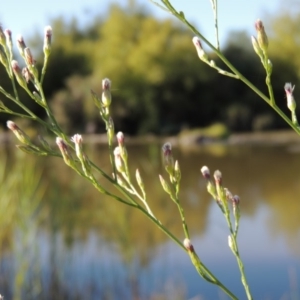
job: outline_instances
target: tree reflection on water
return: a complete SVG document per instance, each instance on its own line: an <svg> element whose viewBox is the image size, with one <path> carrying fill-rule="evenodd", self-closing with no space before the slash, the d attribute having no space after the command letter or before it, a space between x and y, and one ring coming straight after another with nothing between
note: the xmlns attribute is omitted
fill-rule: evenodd
<svg viewBox="0 0 300 300"><path fill-rule="evenodd" d="M0 292L7 299L182 299L198 296L218 297L217 290L201 280L193 270L187 257L141 214L100 194L75 174L57 158L42 159L3 148L1 152L3 163L0 167L1 191L0 212L1 269L0 282ZM299 177L300 161L297 153L290 153L287 147L228 147L217 145L200 148L196 151L183 151L175 149L175 157L179 160L182 171L182 184L181 197L192 234L199 245L199 253L205 256L220 275L228 278L227 262L236 267L233 260L227 259L226 228L207 192L199 170L202 165L208 165L211 170L220 169L224 177L224 184L241 197L242 213L241 234L242 257L248 270L254 296L261 299L263 295L280 296L290 292L288 272L293 273L296 281L300 271L299 257L300 253L300 202L297 197L300 193ZM183 238L180 220L176 208L161 189L158 174L164 172L160 163L160 145L134 146L128 149L133 171L137 166L143 175L150 206L157 216L173 233ZM280 278L281 283L276 282L278 289L269 291L260 284L265 278L251 278L251 262L253 258L247 249L252 249L254 243L257 250L255 259L262 274L266 275L267 270L282 272L279 266L288 270ZM91 146L90 151L97 163L109 171L108 152L104 147ZM265 259L267 253L273 253L278 262L278 270L273 262L271 267ZM283 249L280 253L282 261L278 259L276 250L272 249L272 240ZM234 284L238 285L239 276L233 274ZM261 243L257 245L257 241L269 240L269 244ZM219 263L219 269L213 265L214 261Z"/></svg>

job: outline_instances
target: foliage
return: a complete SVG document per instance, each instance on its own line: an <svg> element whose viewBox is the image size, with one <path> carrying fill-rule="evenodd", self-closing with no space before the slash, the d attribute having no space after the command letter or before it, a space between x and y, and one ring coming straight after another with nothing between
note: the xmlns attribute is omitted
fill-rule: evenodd
<svg viewBox="0 0 300 300"><path fill-rule="evenodd" d="M53 19L53 30L55 38L47 74L44 80L44 88L45 94L57 116L59 122L68 133L77 130L89 132L103 132L104 128L90 100L90 89L100 93L99 78L113 78L114 88L112 92L116 100L112 105L116 129L120 129L130 134L154 133L159 134L176 134L183 128L205 127L215 122L223 122L232 132L281 128L286 126L263 102L240 82L225 78L220 81L220 75L214 72L206 65L194 61L194 51L190 43L191 34L173 19L157 20L139 6L121 8L113 4L105 16L98 15L87 28L80 28L75 19L68 23L61 18ZM272 30L269 38L273 67L274 96L279 100L278 105L282 110L286 109L282 87L288 77L297 87L300 78L297 72L297 45L291 44L291 34L274 34ZM264 72L251 47L248 36L244 33L232 32L223 50L224 55L251 81L263 91L267 91L263 82ZM297 25L295 17L283 22L280 16L274 18L273 23L285 24L286 29ZM23 94L24 102L39 115L45 117L44 112L36 106ZM207 52L218 65L223 66L221 61L215 54ZM41 38L32 36L32 45L38 45ZM278 51L278 41L281 49L288 46L290 51ZM2 84L10 90L9 82ZM38 55L37 62L41 61L42 55Z"/></svg>

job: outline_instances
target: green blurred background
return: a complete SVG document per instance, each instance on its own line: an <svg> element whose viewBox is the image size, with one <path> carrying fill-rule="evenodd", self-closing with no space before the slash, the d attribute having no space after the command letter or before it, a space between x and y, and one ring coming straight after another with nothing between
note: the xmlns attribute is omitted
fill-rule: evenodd
<svg viewBox="0 0 300 300"><path fill-rule="evenodd" d="M44 85L46 95L59 122L68 133L80 132L99 133L104 132L104 126L90 96L90 89L101 93L101 80L107 76L113 83L113 96L112 111L116 129L132 135L150 134L165 135L176 134L184 129L204 127L220 121L231 132L258 131L283 128L287 125L255 94L240 81L222 76L202 63L198 58L191 40L192 33L173 19L159 19L134 1L128 1L127 5L111 4L106 14L99 14L91 20L87 26L81 26L79 20L61 17L54 18L51 23L53 30L53 49ZM278 11L277 15L268 15L264 20L269 38L269 52L273 65L273 74L272 78L275 97L279 106L289 115L283 88L285 82L291 82L298 87L300 79L300 44L299 39L300 7L296 5L290 10ZM247 32L237 31L229 34L222 48L226 56L240 71L266 94L265 75L259 59L254 52ZM42 35L26 33L26 42L33 49L37 62L42 65ZM10 90L10 84L5 73L4 67L0 66L1 85ZM43 115L43 111L22 93L22 99L36 112ZM0 114L0 122L3 127L8 116ZM210 58L215 60L218 65L223 65L214 54L209 53Z"/></svg>

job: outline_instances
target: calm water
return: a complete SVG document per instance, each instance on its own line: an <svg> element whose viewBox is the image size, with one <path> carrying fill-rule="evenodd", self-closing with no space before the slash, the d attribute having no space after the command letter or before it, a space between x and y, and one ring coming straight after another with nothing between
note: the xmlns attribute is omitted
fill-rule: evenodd
<svg viewBox="0 0 300 300"><path fill-rule="evenodd" d="M70 170L57 158L39 158L2 148L1 155L3 163L0 169L1 188L0 211L0 232L1 250L0 273L0 293L7 299L200 299L227 299L223 292L202 280L197 274L185 252L170 241L143 215L100 194ZM243 259L248 280L255 299L300 299L300 147L294 145L277 147L227 147L218 145L202 147L191 151L174 149L174 157L179 160L182 172L182 186L180 194L195 248L203 262L241 299L246 299L240 280L237 265L227 245L228 230L223 216L206 191L205 182L198 170L205 164L212 170L219 169L223 172L224 185L241 198L242 215L239 236L240 251ZM138 167L145 181L149 204L156 215L180 240L184 239L179 216L173 203L161 189L158 174L166 175L161 165L160 154L160 145L147 146L133 146L128 149L133 170ZM90 155L105 170L109 171L108 154L106 148L93 146L89 150ZM99 176L100 182L106 185L105 180Z"/></svg>

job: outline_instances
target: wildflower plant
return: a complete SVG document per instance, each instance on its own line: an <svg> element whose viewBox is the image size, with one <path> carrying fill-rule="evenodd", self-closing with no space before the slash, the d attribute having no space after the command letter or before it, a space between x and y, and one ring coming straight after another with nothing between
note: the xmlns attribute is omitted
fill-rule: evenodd
<svg viewBox="0 0 300 300"><path fill-rule="evenodd" d="M156 216L147 199L147 187L145 187L142 175L137 168L135 174L131 174L129 170L129 154L126 148L125 136L121 131L116 134L110 109L112 100L111 88L112 82L106 78L102 80L102 95L98 95L91 90L91 96L106 127L108 148L111 165L111 174L106 173L102 168L93 163L85 152L83 136L78 133L69 138L58 123L47 102L42 85L51 53L52 31L50 26L45 27L43 48L44 58L42 70L38 69L30 48L26 46L24 39L20 34L16 39L17 48L25 66L22 70L18 61L14 58L12 34L10 30L3 30L0 25L0 62L4 67L11 82L13 90L13 95L8 92L0 85L0 93L19 107L20 111L14 111L8 108L4 103L0 101L0 112L39 123L43 127L56 136L56 142L58 149L53 149L45 139L40 136L38 141L32 139L12 121L7 121L7 127L13 132L21 144L16 147L27 153L46 156L56 156L62 158L66 165L92 184L99 192L107 195L115 200L138 210L142 213L189 255L192 263L199 274L206 281L219 287L232 299L237 299L236 295L231 291L211 272L198 255L191 239L188 225L184 212L184 204L180 196L181 172L179 163L173 156L171 143L165 143L162 148L162 159L166 173L159 176L162 188L177 208L183 226L184 240L174 235ZM200 60L207 64L221 74L242 81L266 102L300 135L300 129L295 112L296 104L293 94L294 88L291 83L286 83L284 87L287 98L287 105L291 113L291 118L284 114L276 104L271 82L272 64L268 56L268 38L262 21L258 20L255 24L257 36L251 38L253 49L258 56L266 72L266 83L268 90L268 95L264 94L247 79L226 59L220 48L218 33L217 0L211 0L214 14L216 39L215 46L202 35L185 17L184 13L175 9L169 0L163 0L159 2L150 1L173 15L189 28L195 35L193 42ZM209 167L203 166L201 172L207 184L207 190L218 206L226 221L229 228L228 245L236 259L241 275L241 280L248 299L252 299L237 241L240 217L240 198L223 185L223 174L218 170L211 176ZM47 119L43 120L26 106L22 102L19 96L17 85L21 87L36 104L42 107L47 115ZM227 66L227 70L220 68L203 49L202 43L206 44ZM114 189L107 190L103 185L103 181L108 181Z"/></svg>

